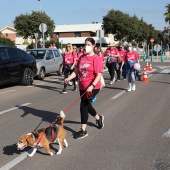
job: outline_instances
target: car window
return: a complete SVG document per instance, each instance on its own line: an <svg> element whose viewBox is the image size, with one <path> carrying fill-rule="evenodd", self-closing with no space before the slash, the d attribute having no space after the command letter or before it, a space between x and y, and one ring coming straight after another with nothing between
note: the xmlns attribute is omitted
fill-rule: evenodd
<svg viewBox="0 0 170 170"><path fill-rule="evenodd" d="M8 48L10 58L20 58L20 56L18 52L17 48Z"/></svg>
<svg viewBox="0 0 170 170"><path fill-rule="evenodd" d="M34 58L39 59L43 59L45 55L45 50L29 50L26 52L34 57Z"/></svg>
<svg viewBox="0 0 170 170"><path fill-rule="evenodd" d="M8 60L9 58L8 52L7 48L0 48L0 60Z"/></svg>
<svg viewBox="0 0 170 170"><path fill-rule="evenodd" d="M60 57L60 55L58 51L57 50L53 50L55 58L56 57Z"/></svg>
<svg viewBox="0 0 170 170"><path fill-rule="evenodd" d="M18 49L19 56L22 57L26 57L27 55L27 53L23 51Z"/></svg>
<svg viewBox="0 0 170 170"><path fill-rule="evenodd" d="M54 57L52 50L48 50L46 56L46 58L51 59L55 58Z"/></svg>

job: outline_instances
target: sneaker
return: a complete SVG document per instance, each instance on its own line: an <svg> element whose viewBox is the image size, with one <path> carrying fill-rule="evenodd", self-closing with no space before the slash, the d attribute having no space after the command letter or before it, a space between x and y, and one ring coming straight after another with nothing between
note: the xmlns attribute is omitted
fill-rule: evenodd
<svg viewBox="0 0 170 170"><path fill-rule="evenodd" d="M130 86L127 90L127 92L130 92L132 90Z"/></svg>
<svg viewBox="0 0 170 170"><path fill-rule="evenodd" d="M83 129L79 129L81 130L74 135L74 139L80 139L85 137L89 135L88 134L87 131L83 131Z"/></svg>
<svg viewBox="0 0 170 170"><path fill-rule="evenodd" d="M75 83L76 87L78 84L78 82L76 80Z"/></svg>
<svg viewBox="0 0 170 170"><path fill-rule="evenodd" d="M123 78L123 80L126 80L126 78Z"/></svg>
<svg viewBox="0 0 170 170"><path fill-rule="evenodd" d="M99 117L99 120L96 120L96 124L98 124L98 128L101 129L104 127L104 116L103 115L99 115L100 119Z"/></svg>
<svg viewBox="0 0 170 170"><path fill-rule="evenodd" d="M67 83L71 86L72 86L72 82L70 81Z"/></svg>
<svg viewBox="0 0 170 170"><path fill-rule="evenodd" d="M136 89L136 85L134 85L136 84L132 85L132 91L135 91Z"/></svg>
<svg viewBox="0 0 170 170"><path fill-rule="evenodd" d="M110 81L110 84L113 84L113 81Z"/></svg>
<svg viewBox="0 0 170 170"><path fill-rule="evenodd" d="M65 90L64 88L62 92L59 93L63 94L66 94L67 92L66 88Z"/></svg>
<svg viewBox="0 0 170 170"><path fill-rule="evenodd" d="M117 82L121 81L119 80L121 79L116 79Z"/></svg>
<svg viewBox="0 0 170 170"><path fill-rule="evenodd" d="M77 91L77 87L75 85L73 91Z"/></svg>

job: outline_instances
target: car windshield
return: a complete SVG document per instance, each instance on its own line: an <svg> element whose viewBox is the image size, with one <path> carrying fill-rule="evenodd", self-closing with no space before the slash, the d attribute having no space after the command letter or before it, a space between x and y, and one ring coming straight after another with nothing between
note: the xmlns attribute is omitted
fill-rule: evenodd
<svg viewBox="0 0 170 170"><path fill-rule="evenodd" d="M31 55L36 59L43 59L45 55L45 50L28 50L27 53Z"/></svg>

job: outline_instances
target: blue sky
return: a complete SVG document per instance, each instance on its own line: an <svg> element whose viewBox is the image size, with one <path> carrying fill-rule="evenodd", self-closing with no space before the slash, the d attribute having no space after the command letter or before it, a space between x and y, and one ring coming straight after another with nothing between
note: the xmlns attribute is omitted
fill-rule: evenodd
<svg viewBox="0 0 170 170"><path fill-rule="evenodd" d="M166 26L168 26L168 23L165 23L165 18L163 15L166 11L165 7L170 1L168 0L117 0L119 1L113 0L63 0L65 1L59 0L40 0L42 1L34 0L4 0L1 2L0 19L0 29L8 25L13 25L13 21L15 20L15 17L21 14L26 14L26 13L30 14L34 11L37 11L41 10L45 11L47 15L51 17L54 21L56 25L69 24L88 24L93 22L93 21L97 22L102 23L103 16L107 14L110 9L119 10L132 16L135 14L139 19L143 18L144 21L148 24L152 24L156 29L161 30Z"/></svg>

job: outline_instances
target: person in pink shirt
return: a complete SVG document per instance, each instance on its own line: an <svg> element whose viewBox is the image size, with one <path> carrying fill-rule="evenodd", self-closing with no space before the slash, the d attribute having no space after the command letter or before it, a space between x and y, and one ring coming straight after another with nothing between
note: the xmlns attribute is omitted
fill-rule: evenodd
<svg viewBox="0 0 170 170"><path fill-rule="evenodd" d="M84 53L85 55L85 51L83 46L80 46L78 53L78 58L80 58Z"/></svg>
<svg viewBox="0 0 170 170"><path fill-rule="evenodd" d="M66 79L70 73L71 74L74 70L72 67L72 66L74 62L73 48L71 44L69 42L66 46L66 51L63 55L63 59L64 75ZM64 88L62 92L60 93L63 94L67 93L66 87L67 89L67 83L64 82ZM73 91L77 91L76 82L75 84L75 79L71 80L73 81L74 87Z"/></svg>
<svg viewBox="0 0 170 170"><path fill-rule="evenodd" d="M97 125L98 123L98 128L101 129L104 127L104 116L102 115L98 115L91 102L91 98L97 94L100 90L101 84L100 80L102 72L102 63L100 57L94 53L95 42L93 38L90 37L85 40L85 45L86 54L82 55L79 59L76 70L67 78L65 79L65 83L68 83L71 79L75 78L78 73L79 77L79 87L81 99L80 105L81 123L81 129L74 136L75 139L79 139L88 136L87 130L86 130L88 118L88 114L92 115L96 120Z"/></svg>
<svg viewBox="0 0 170 170"><path fill-rule="evenodd" d="M119 56L120 54L119 63L119 69L120 73L117 74L119 74L119 78L120 80L120 75L121 71L122 73L123 80L126 80L126 68L125 57L127 52L124 48L124 45L123 44L119 44Z"/></svg>
<svg viewBox="0 0 170 170"><path fill-rule="evenodd" d="M119 55L118 49L115 47L115 43L113 42L111 42L111 44L110 42L108 46L110 47L107 49L106 48L105 55L106 55L108 56L107 60L108 64L109 65L107 65L110 76L110 84L113 84L116 79L115 78L115 72L117 68L115 67L118 65L116 65L118 61Z"/></svg>
<svg viewBox="0 0 170 170"><path fill-rule="evenodd" d="M127 64L128 80L128 84L129 86L127 90L128 92L133 91L137 90L136 89L135 78L135 72L134 67L133 67L135 63L139 63L138 57L139 59L138 53L135 51L133 51L132 46L132 45L130 42L128 45L128 52L126 54L125 59Z"/></svg>

